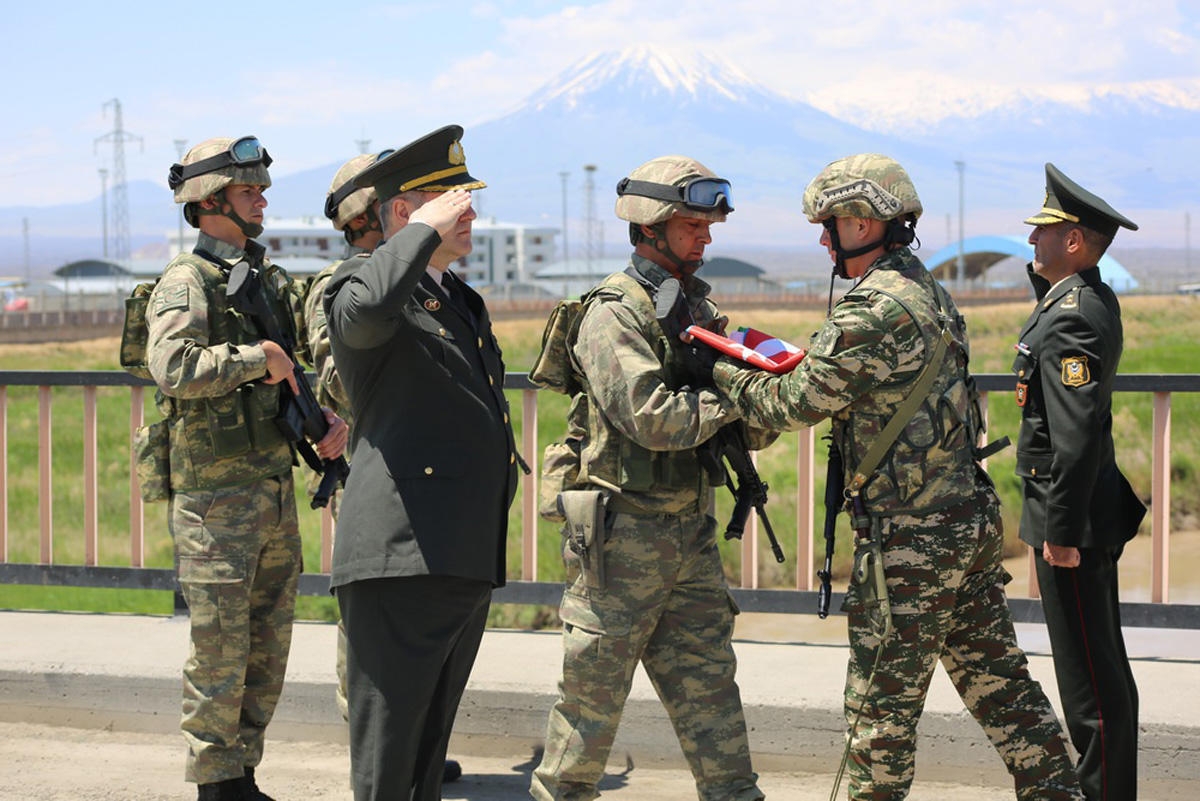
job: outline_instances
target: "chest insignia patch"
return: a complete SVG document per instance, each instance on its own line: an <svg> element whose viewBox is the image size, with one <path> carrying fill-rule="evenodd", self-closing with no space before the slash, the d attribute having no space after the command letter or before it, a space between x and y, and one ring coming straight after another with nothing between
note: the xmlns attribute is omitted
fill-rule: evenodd
<svg viewBox="0 0 1200 801"><path fill-rule="evenodd" d="M1064 386L1078 387L1090 383L1090 373L1086 356L1072 356L1061 359L1061 380Z"/></svg>
<svg viewBox="0 0 1200 801"><path fill-rule="evenodd" d="M1015 393L1016 403L1018 407L1024 407L1026 404L1028 396L1028 384L1024 382L1018 382L1016 385L1016 391Z"/></svg>
<svg viewBox="0 0 1200 801"><path fill-rule="evenodd" d="M435 312L441 309L441 302L434 298L429 298L424 301L423 305L426 310L430 312Z"/></svg>

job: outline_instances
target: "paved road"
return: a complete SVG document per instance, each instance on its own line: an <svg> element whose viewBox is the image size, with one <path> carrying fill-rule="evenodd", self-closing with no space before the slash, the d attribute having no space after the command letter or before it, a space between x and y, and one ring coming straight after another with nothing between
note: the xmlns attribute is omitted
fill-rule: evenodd
<svg viewBox="0 0 1200 801"><path fill-rule="evenodd" d="M194 788L182 781L183 746L181 737L128 732L0 723L0 801L181 801L195 798ZM261 788L279 801L322 799L349 801L352 797L347 785L348 755L344 746L324 742L272 741L257 772ZM531 759L470 756L460 756L467 775L443 788L446 801L527 801ZM615 767L599 786L604 799L625 800L685 801L695 798L694 785L686 771L636 767L631 770ZM765 774L759 782L769 798L790 801L826 801L834 776L790 772ZM909 798L915 801L1012 801L1012 790L963 784L923 782Z"/></svg>

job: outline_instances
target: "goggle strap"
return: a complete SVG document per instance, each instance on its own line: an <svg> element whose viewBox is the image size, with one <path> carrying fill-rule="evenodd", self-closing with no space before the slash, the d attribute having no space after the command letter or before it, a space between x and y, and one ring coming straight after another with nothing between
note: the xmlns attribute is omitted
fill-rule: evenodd
<svg viewBox="0 0 1200 801"><path fill-rule="evenodd" d="M230 149L188 165L173 164L170 169L168 182L171 189L175 189L188 179L215 171L230 165L242 166L262 163L267 168L272 163L272 159L265 148L260 148L261 156L254 158L242 160L235 158Z"/></svg>

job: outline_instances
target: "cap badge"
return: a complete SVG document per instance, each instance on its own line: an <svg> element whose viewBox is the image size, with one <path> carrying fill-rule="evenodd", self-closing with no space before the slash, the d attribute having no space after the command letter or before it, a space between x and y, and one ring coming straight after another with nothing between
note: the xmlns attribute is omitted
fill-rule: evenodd
<svg viewBox="0 0 1200 801"><path fill-rule="evenodd" d="M435 312L439 311L442 305L440 301L435 298L429 298L424 301L423 305L426 310L430 312Z"/></svg>
<svg viewBox="0 0 1200 801"><path fill-rule="evenodd" d="M448 160L451 165L460 165L465 164L465 155L461 144L457 139L451 143L448 152Z"/></svg>

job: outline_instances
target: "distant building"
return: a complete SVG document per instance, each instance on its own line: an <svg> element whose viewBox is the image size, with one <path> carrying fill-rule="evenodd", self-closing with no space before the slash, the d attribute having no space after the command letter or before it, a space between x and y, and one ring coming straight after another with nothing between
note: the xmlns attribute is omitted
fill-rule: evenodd
<svg viewBox="0 0 1200 801"><path fill-rule="evenodd" d="M554 258L556 228L478 219L473 223L473 251L453 268L475 287L529 283L539 268ZM267 248L270 258L296 277L314 274L333 261L343 258L347 246L342 233L334 230L329 220L323 217L267 218L264 222L264 233L257 239ZM196 243L196 230L184 229L184 249L191 250ZM178 231L168 235L171 253L180 252Z"/></svg>

